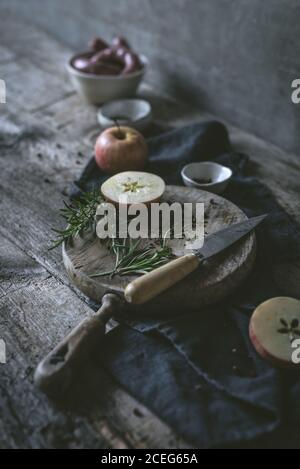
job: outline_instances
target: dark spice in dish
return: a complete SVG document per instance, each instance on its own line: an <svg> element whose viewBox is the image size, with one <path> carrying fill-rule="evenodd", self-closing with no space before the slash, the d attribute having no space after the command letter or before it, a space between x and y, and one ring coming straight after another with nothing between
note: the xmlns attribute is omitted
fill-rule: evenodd
<svg viewBox="0 0 300 469"><path fill-rule="evenodd" d="M199 184L209 184L213 182L211 178L193 178L194 182L198 183Z"/></svg>

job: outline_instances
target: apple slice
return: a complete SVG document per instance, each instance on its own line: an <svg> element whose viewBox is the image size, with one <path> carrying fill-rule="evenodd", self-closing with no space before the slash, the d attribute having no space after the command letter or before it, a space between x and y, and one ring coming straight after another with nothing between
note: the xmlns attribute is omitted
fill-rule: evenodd
<svg viewBox="0 0 300 469"><path fill-rule="evenodd" d="M275 366L299 368L300 364L296 363L294 359L294 354L296 350L294 342L296 339L300 339L300 301L294 298L282 297L277 297L266 301L259 305L255 310L251 319L249 329L250 338L255 349L261 356ZM300 350L300 344L296 349Z"/></svg>
<svg viewBox="0 0 300 469"><path fill-rule="evenodd" d="M103 183L101 187L101 192L106 200L115 204L129 205L134 204L141 204L139 203L147 204L159 201L165 189L165 184L162 178L156 175L150 173L137 171L127 171L116 174Z"/></svg>

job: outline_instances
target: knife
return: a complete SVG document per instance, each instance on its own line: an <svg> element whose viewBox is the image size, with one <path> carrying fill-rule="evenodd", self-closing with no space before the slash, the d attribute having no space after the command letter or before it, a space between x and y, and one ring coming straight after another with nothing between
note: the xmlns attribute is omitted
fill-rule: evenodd
<svg viewBox="0 0 300 469"><path fill-rule="evenodd" d="M232 246L251 232L265 219L267 215L261 215L239 223L233 224L226 228L214 233L205 239L203 247L176 259L138 278L130 283L125 289L124 295L127 302L136 305L142 304L152 299L164 291L183 279L198 268L202 264Z"/></svg>
<svg viewBox="0 0 300 469"><path fill-rule="evenodd" d="M84 363L98 348L105 334L105 325L115 315L121 313L126 303L116 293L106 293L103 297L100 309L93 315L85 319L64 338L38 365L35 371L34 378L35 384L50 396L55 397L60 396L68 390L75 376ZM138 278L129 284L125 290L125 300L132 304L142 304L158 295L184 278L199 267L203 263L231 246L246 236L264 220L267 215L263 215L230 226L207 237L202 248L178 258L159 268Z"/></svg>

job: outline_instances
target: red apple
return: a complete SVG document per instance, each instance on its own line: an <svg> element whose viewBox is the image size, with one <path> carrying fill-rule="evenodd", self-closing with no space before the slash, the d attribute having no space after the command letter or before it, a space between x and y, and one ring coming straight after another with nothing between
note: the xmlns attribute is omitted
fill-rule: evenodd
<svg viewBox="0 0 300 469"><path fill-rule="evenodd" d="M104 171L108 173L113 174L124 171L138 171L143 169L146 163L148 155L148 148L145 139L139 132L132 128L121 126L119 127L111 127L102 132L97 139L95 147L95 159L98 166Z"/></svg>

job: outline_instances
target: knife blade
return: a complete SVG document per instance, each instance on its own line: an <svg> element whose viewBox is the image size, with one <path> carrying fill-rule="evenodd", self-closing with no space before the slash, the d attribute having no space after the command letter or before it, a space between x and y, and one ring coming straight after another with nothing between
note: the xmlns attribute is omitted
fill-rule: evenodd
<svg viewBox="0 0 300 469"><path fill-rule="evenodd" d="M267 215L262 215L229 226L209 236L205 239L203 247L176 259L134 280L125 288L124 295L126 302L133 304L142 304L152 299L184 278L198 268L201 263L217 255L232 246L250 233L265 219Z"/></svg>
<svg viewBox="0 0 300 469"><path fill-rule="evenodd" d="M207 237L202 248L192 251L202 260L207 260L212 257L213 257L234 244L252 231L265 219L267 215L263 215L252 218L245 221L230 225L230 226L215 233L214 233Z"/></svg>

